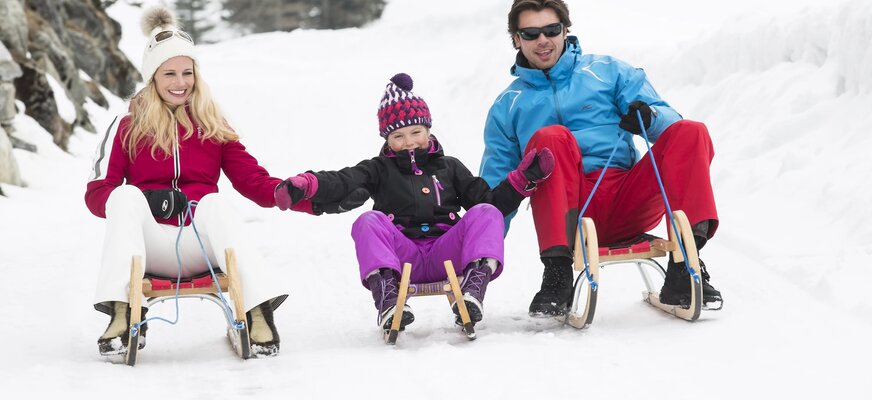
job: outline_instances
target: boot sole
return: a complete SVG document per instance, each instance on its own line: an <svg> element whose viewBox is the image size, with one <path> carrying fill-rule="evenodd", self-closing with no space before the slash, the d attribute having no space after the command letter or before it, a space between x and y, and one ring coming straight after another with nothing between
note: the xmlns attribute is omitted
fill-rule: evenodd
<svg viewBox="0 0 872 400"><path fill-rule="evenodd" d="M663 304L684 307L682 308L687 308L691 302L691 297L689 294L675 295L669 295L665 296L661 294L659 297L659 301ZM718 303L723 301L720 296L703 296L703 303Z"/></svg>
<svg viewBox="0 0 872 400"><path fill-rule="evenodd" d="M408 311L404 311L402 318L400 322L400 331L404 330L406 326L414 322L414 316L412 312ZM393 314L391 311L391 316L382 324L382 328L387 331L390 330L391 325L393 321Z"/></svg>
<svg viewBox="0 0 872 400"><path fill-rule="evenodd" d="M464 300L471 322L474 323L480 322L483 318L483 314L482 310L479 305L474 302ZM458 307L456 301L452 306L452 310L456 316L455 320L455 324L459 326L463 326L464 325L462 321Z"/></svg>
<svg viewBox="0 0 872 400"><path fill-rule="evenodd" d="M528 314L530 317L537 318L548 318L562 316L566 315L566 310L559 310L557 311L529 311Z"/></svg>
<svg viewBox="0 0 872 400"><path fill-rule="evenodd" d="M546 303L540 304L531 305L528 314L530 317L539 318L548 318L558 316L563 316L567 314L570 306L568 303L558 305L554 303Z"/></svg>
<svg viewBox="0 0 872 400"><path fill-rule="evenodd" d="M278 355L279 351L279 343L275 342L269 342L267 343L251 343L250 347L251 349L251 357L256 358L273 357Z"/></svg>

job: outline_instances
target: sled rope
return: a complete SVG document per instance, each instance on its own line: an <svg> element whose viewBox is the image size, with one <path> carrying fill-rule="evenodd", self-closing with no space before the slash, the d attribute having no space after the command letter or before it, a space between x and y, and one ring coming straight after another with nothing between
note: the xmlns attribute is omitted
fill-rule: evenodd
<svg viewBox="0 0 872 400"><path fill-rule="evenodd" d="M225 315L232 315L232 312L228 313L231 309L224 296L213 267L209 259L193 219L193 208L197 206L198 202L193 200L188 202L188 206L183 214L183 222L179 228L176 240L176 245L177 267L178 272L174 299L175 305L175 319L171 321L162 317L157 316L148 318L134 325L131 329L131 334L137 337L139 328L150 321L155 320L159 320L174 325L179 321L179 292L182 273L181 269L180 246L180 240L185 221L190 221L192 227L211 275L214 284L217 289L217 294L221 301L225 310ZM244 329L244 324L231 320L228 316L228 323L235 329L239 330Z"/></svg>
<svg viewBox="0 0 872 400"><path fill-rule="evenodd" d="M610 155L605 164L592 190L579 213L577 226L581 235L581 251L583 256L585 277L594 292L598 289L598 283L593 281L593 277L590 273L589 268L589 264L586 253L584 235L581 223L584 214L593 196L597 190L605 173L612 161L619 143L620 135L620 131L618 131L618 140L616 140Z"/></svg>
<svg viewBox="0 0 872 400"><path fill-rule="evenodd" d="M685 267L696 284L700 282L700 278L690 266L684 244L673 217L670 205L667 198L657 165L652 152L651 151L651 146L648 140L647 131L644 125L640 111L636 109L636 115L639 122L646 147L648 151L659 187L663 198L667 216L669 220L685 261Z"/></svg>
<svg viewBox="0 0 872 400"><path fill-rule="evenodd" d="M586 253L584 235L581 222L585 212L612 161L613 157L620 142L621 134L620 128L618 131L618 137L615 141L612 151L594 185L579 214L577 224L581 238L581 250L584 262L584 271L592 290L596 290L597 286L592 277L589 271L589 264ZM654 159L647 133L640 112L636 109L636 114L642 130L642 134L655 174L664 202L666 210L666 214L674 231L682 254L685 260L688 260L683 241L678 232L660 175L659 170ZM699 283L700 279L686 261L685 267L695 282Z"/></svg>

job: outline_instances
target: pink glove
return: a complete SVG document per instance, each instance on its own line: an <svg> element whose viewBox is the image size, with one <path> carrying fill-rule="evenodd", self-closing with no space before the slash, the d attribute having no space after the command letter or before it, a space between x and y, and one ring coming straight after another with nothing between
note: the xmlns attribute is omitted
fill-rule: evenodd
<svg viewBox="0 0 872 400"><path fill-rule="evenodd" d="M279 209L283 211L289 209L295 204L304 199L309 199L317 192L318 186L318 181L314 174L306 172L287 179L281 182L275 189L275 202Z"/></svg>
<svg viewBox="0 0 872 400"><path fill-rule="evenodd" d="M547 179L553 171L555 162L552 152L547 147L540 150L532 149L527 152L517 168L509 173L507 177L514 188L523 195L528 196L536 189L536 185Z"/></svg>

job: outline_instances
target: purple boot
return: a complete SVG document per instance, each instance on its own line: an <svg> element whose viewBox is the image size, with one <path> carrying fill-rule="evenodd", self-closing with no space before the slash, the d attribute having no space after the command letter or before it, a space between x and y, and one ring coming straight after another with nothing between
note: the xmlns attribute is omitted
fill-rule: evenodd
<svg viewBox="0 0 872 400"><path fill-rule="evenodd" d="M378 315L377 322L378 326L386 330L390 329L398 297L398 284L397 273L390 269L379 269L378 272L367 277L367 282L372 293L374 301L374 304L378 311ZM404 330L405 326L414 322L414 317L411 308L408 304L405 304L399 330Z"/></svg>
<svg viewBox="0 0 872 400"><path fill-rule="evenodd" d="M483 258L469 264L464 272L464 277L461 287L465 304L471 320L475 324L483 319L483 301L488 283L490 282L492 273L497 269L498 261L492 258ZM452 305L452 309L456 316L455 323L462 326L462 322L456 302Z"/></svg>

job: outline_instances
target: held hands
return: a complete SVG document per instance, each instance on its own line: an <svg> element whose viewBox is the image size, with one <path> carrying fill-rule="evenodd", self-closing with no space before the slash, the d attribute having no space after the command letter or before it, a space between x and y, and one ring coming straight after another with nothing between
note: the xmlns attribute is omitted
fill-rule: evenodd
<svg viewBox="0 0 872 400"><path fill-rule="evenodd" d="M276 204L280 210L284 211L300 201L311 197L317 192L318 182L316 177L310 173L303 173L287 179L281 182L275 189L275 198Z"/></svg>
<svg viewBox="0 0 872 400"><path fill-rule="evenodd" d="M174 217L185 211L188 206L188 200L186 195L181 191L174 189L158 189L156 190L144 190L143 193L147 200L151 212L155 217L163 219L169 219Z"/></svg>
<svg viewBox="0 0 872 400"><path fill-rule="evenodd" d="M517 168L508 174L508 179L514 188L520 193L524 195L529 195L535 189L537 184L542 182L548 178L554 169L555 161L552 152L547 147L540 149L532 149L526 154Z"/></svg>
<svg viewBox="0 0 872 400"><path fill-rule="evenodd" d="M630 103L627 114L621 116L619 127L633 134L641 135L642 131L636 111L638 110L641 115L646 131L650 127L652 118L653 111L649 105L643 101L636 100Z"/></svg>

